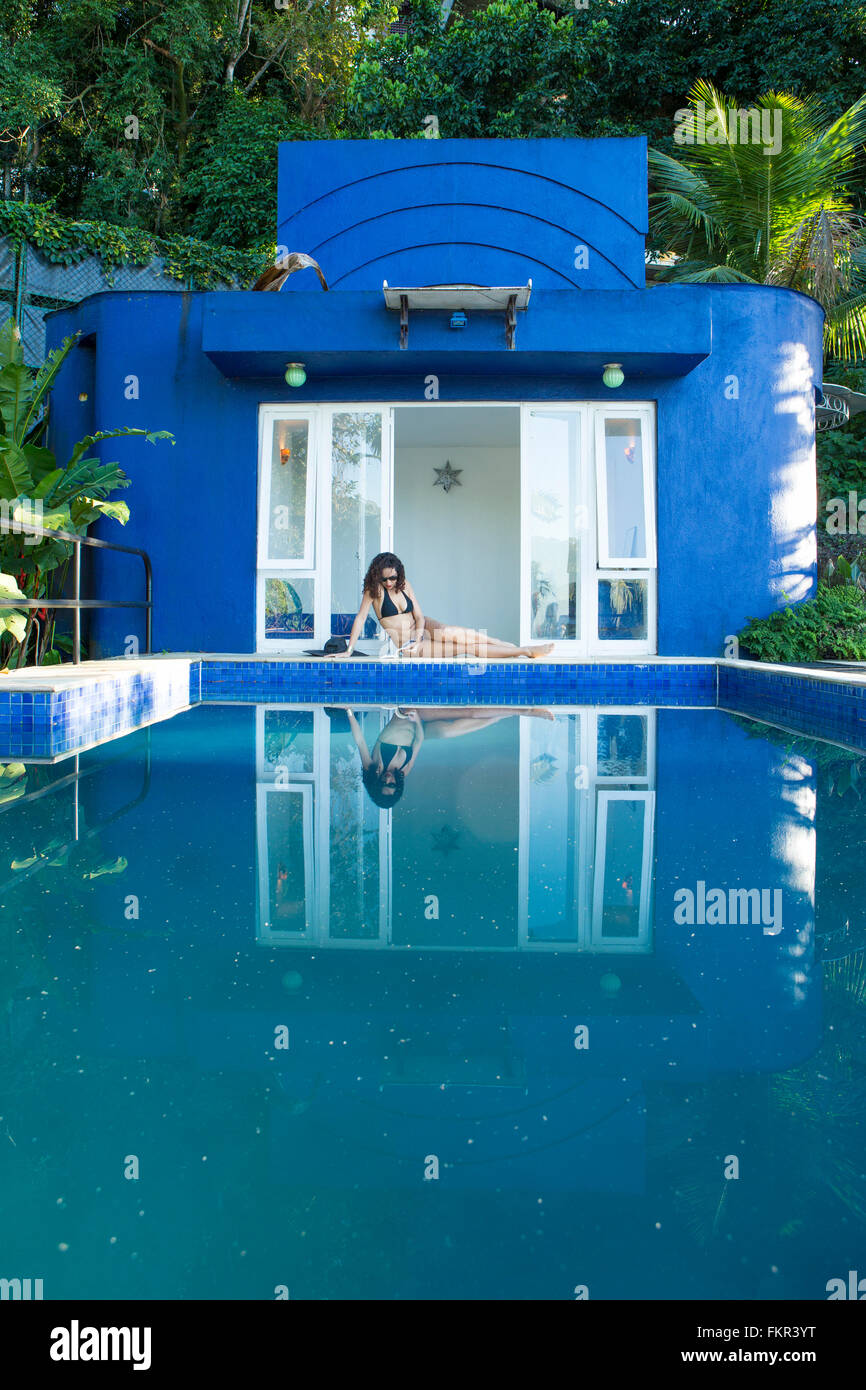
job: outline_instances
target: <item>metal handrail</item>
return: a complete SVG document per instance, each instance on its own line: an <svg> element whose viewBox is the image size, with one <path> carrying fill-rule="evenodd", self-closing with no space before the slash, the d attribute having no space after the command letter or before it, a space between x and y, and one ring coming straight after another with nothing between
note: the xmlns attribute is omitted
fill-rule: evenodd
<svg viewBox="0 0 866 1390"><path fill-rule="evenodd" d="M37 610L73 609L73 664L80 664L80 609L136 607L146 609L145 654L152 654L152 568L149 555L142 549L120 545L99 539L58 530L52 530L33 525L28 521L15 523L15 534L22 533L57 539L73 544L73 581L74 597L67 599L9 599L2 605L18 609ZM139 555L144 563L146 584L146 599L142 601L105 601L80 598L80 583L81 577L80 550L81 544L97 548L107 548L115 551ZM11 530L10 523L3 523L0 529L8 534Z"/></svg>

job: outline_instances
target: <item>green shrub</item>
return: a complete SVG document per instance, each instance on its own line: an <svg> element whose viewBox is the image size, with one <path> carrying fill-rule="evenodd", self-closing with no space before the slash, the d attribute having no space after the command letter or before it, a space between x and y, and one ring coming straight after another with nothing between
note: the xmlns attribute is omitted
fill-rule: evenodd
<svg viewBox="0 0 866 1390"><path fill-rule="evenodd" d="M830 586L821 582L816 597L778 611L765 618L750 618L748 625L738 634L741 656L762 661L788 663L834 660L866 661L866 594L856 585Z"/></svg>

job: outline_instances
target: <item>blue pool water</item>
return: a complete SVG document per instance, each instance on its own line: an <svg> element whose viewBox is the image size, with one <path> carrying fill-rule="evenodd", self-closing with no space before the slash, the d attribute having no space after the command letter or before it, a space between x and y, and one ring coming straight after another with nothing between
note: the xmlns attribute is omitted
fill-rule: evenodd
<svg viewBox="0 0 866 1390"><path fill-rule="evenodd" d="M866 1071L861 790L866 756L710 709L592 708L514 713L421 710L423 739L397 805L379 806L362 779L362 752L412 739L414 723L381 709L345 711L283 705L204 705L67 761L7 769L0 794L0 1278L43 1278L45 1298L438 1299L575 1298L826 1298L826 1284L864 1262Z"/></svg>

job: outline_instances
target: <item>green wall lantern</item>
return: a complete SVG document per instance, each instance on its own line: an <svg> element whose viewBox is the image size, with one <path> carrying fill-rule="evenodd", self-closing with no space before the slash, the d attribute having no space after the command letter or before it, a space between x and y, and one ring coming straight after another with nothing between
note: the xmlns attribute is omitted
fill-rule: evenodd
<svg viewBox="0 0 866 1390"><path fill-rule="evenodd" d="M623 384L624 378L624 373L620 364L616 363L610 363L604 365L603 375L602 379L605 386L612 389L618 388Z"/></svg>
<svg viewBox="0 0 866 1390"><path fill-rule="evenodd" d="M287 364L285 375L285 380L288 385L295 388L303 386L306 381L307 377L304 364L295 362Z"/></svg>

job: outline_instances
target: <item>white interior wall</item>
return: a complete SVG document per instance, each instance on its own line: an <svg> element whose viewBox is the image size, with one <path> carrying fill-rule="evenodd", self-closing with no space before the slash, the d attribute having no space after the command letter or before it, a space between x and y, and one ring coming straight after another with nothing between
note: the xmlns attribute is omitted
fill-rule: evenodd
<svg viewBox="0 0 866 1390"><path fill-rule="evenodd" d="M407 575L425 611L441 621L486 630L490 636L513 642L519 641L520 510L519 465L519 436L515 420L514 446L400 445L400 410L395 420L394 527L394 551L404 563ZM453 485L448 493L435 483L435 468L443 468L449 459L453 470L461 469L460 486ZM438 423L431 412L428 417L432 433Z"/></svg>

